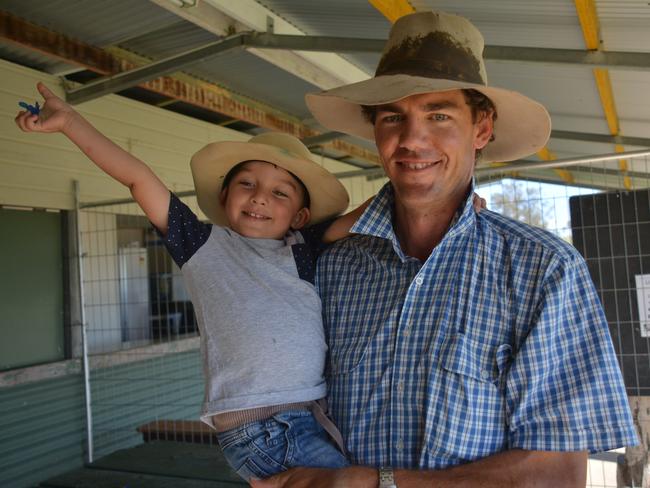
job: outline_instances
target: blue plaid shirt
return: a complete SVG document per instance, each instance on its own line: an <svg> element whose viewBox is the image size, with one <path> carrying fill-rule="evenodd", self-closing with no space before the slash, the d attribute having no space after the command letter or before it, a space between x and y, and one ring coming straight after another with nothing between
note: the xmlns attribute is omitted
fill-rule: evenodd
<svg viewBox="0 0 650 488"><path fill-rule="evenodd" d="M332 414L347 443L354 464L404 468L439 469L475 460L511 448L534 450L599 451L638 443L626 395L602 309L582 256L571 246L549 233L485 210L476 215L469 197L446 234L424 263L403 253L392 228L393 191L388 183L351 230L358 235L334 244L321 258L316 272L330 351L329 370L329 400Z"/></svg>

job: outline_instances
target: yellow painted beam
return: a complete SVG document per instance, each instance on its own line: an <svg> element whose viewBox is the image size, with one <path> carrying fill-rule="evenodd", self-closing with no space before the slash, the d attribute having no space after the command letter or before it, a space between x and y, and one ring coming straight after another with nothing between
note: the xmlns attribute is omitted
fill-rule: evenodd
<svg viewBox="0 0 650 488"><path fill-rule="evenodd" d="M594 78L599 94L602 106L609 130L612 135L620 135L620 125L615 103L609 72L605 69L595 68L593 71ZM595 0L574 0L575 5L581 26L587 50L597 50L601 48L600 30ZM623 184L626 189L632 189L631 178L627 174L628 166L626 160L619 160L619 168L623 176ZM616 152L624 152L624 148L620 145L615 145Z"/></svg>
<svg viewBox="0 0 650 488"><path fill-rule="evenodd" d="M574 0L575 5L581 26L586 47L589 50L597 50L600 46L600 35L598 17L594 0Z"/></svg>
<svg viewBox="0 0 650 488"><path fill-rule="evenodd" d="M415 12L414 7L406 0L368 0L370 4L387 18L392 23L393 23L402 16Z"/></svg>
<svg viewBox="0 0 650 488"><path fill-rule="evenodd" d="M573 174L569 171L564 169L556 168L555 167L554 171L564 182L571 183L575 182ZM546 147L537 152L537 156L542 160L549 161L557 159L557 156Z"/></svg>
<svg viewBox="0 0 650 488"><path fill-rule="evenodd" d="M620 131L619 121L616 108L609 74L608 70L597 68L593 70L594 76L609 129L612 135L618 135Z"/></svg>
<svg viewBox="0 0 650 488"><path fill-rule="evenodd" d="M626 159L620 159L619 162L619 168L623 176L623 184L626 190L632 190L632 183L631 179L627 173L628 169L628 164ZM617 153L621 153L625 151L625 148L621 145L615 145L615 150Z"/></svg>
<svg viewBox="0 0 650 488"><path fill-rule="evenodd" d="M547 161L553 160L557 159L557 156L548 149L548 147L544 147L538 151L537 154L540 159Z"/></svg>

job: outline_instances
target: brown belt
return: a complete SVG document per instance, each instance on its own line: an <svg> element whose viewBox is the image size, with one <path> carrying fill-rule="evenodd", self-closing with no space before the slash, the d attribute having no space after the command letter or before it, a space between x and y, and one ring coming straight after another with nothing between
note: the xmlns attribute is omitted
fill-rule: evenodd
<svg viewBox="0 0 650 488"><path fill-rule="evenodd" d="M336 443L339 448L345 454L346 452L342 437L338 429L327 414L328 407L325 399L314 401L292 403L228 412L212 416L212 421L217 432L222 432L233 429L247 423L258 421L268 418L282 411L293 410L311 410L316 420L326 431Z"/></svg>

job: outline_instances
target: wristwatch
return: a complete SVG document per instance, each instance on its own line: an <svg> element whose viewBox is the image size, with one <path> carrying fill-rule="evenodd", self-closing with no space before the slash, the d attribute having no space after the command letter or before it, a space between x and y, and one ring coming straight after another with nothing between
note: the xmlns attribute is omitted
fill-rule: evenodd
<svg viewBox="0 0 650 488"><path fill-rule="evenodd" d="M379 471L379 483L378 488L397 488L394 479L394 473L392 467L380 467L378 471Z"/></svg>

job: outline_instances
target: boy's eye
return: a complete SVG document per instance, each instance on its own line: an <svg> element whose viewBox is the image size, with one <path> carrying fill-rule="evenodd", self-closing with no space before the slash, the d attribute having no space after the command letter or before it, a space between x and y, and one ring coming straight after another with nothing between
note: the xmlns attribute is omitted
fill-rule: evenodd
<svg viewBox="0 0 650 488"><path fill-rule="evenodd" d="M249 181L243 180L242 180L238 183L242 186L247 187L252 187L253 185L253 183Z"/></svg>
<svg viewBox="0 0 650 488"><path fill-rule="evenodd" d="M277 190L273 193L275 193L277 197L278 196L284 198L288 198L288 195L281 191Z"/></svg>

